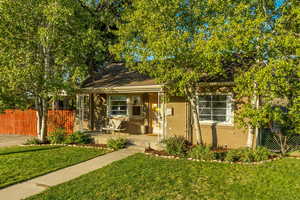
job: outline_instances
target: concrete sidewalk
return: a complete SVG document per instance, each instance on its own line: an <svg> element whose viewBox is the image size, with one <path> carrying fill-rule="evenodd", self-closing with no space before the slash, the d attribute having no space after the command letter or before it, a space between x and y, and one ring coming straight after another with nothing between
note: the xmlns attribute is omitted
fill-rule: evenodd
<svg viewBox="0 0 300 200"><path fill-rule="evenodd" d="M125 158L129 156L142 151L141 149L133 147L129 147L129 148L110 153L103 155L82 163L69 167L47 174L24 182L14 185L8 187L0 190L0 199L7 200L18 200L26 198L39 193L45 190L50 187L66 182L87 173L103 167L111 163Z"/></svg>
<svg viewBox="0 0 300 200"><path fill-rule="evenodd" d="M23 144L27 139L32 138L31 136L17 135L0 135L0 147L4 147L15 146Z"/></svg>

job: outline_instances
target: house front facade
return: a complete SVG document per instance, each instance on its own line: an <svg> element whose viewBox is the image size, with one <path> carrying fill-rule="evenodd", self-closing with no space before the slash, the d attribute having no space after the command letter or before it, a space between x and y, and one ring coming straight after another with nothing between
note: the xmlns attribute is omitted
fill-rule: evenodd
<svg viewBox="0 0 300 200"><path fill-rule="evenodd" d="M123 64L116 63L105 67L101 73L89 78L84 82L80 91L77 96L77 112L75 126L75 130L96 131L102 132L109 124L110 120L120 121L120 127L116 127L123 132L131 134L144 134L157 136L158 140L173 136L182 136L195 144L196 138L193 121L191 115L191 107L187 100L183 97L167 96L164 85L158 84L152 79L148 77L132 71L128 71ZM204 143L222 147L235 148L246 146L247 140L247 130L239 128L234 119L235 112L233 104L233 97L229 90L233 83L212 83L206 87L216 87L220 88L214 93L208 93L204 92L198 94L197 106L199 110L200 125Z"/></svg>

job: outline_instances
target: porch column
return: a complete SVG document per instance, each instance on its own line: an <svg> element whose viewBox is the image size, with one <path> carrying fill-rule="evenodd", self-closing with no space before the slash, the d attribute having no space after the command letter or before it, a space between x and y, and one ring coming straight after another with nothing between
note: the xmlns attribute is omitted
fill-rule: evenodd
<svg viewBox="0 0 300 200"><path fill-rule="evenodd" d="M76 124L78 124L78 127L79 131L83 131L83 101L82 103L83 99L81 95L76 95Z"/></svg>
<svg viewBox="0 0 300 200"><path fill-rule="evenodd" d="M94 113L95 109L94 94L92 93L93 94L89 94L89 128L92 132L94 129L94 118L95 120Z"/></svg>
<svg viewBox="0 0 300 200"><path fill-rule="evenodd" d="M160 126L161 130L158 138L159 142L166 138L166 126L167 124L165 112L166 108L166 102L165 93L163 92L159 92L158 95L159 114L160 118L159 121L160 119Z"/></svg>

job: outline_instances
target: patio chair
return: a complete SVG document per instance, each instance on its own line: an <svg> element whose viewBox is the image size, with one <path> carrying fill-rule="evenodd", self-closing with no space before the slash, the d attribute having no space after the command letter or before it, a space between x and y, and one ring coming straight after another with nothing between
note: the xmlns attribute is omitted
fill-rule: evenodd
<svg viewBox="0 0 300 200"><path fill-rule="evenodd" d="M108 123L107 127L103 127L102 130L110 132L108 131L111 131L114 135L115 131L124 131L125 129L126 128L121 128L121 125L123 120L117 119L109 119L109 123Z"/></svg>

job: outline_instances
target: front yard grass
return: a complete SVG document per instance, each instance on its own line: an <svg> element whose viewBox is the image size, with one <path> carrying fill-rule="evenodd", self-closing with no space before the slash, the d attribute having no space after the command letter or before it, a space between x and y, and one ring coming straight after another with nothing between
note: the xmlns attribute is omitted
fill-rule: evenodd
<svg viewBox="0 0 300 200"><path fill-rule="evenodd" d="M91 148L74 147L58 146L16 146L18 147L0 148L0 188L29 179L41 175L82 162L106 153L106 150Z"/></svg>
<svg viewBox="0 0 300 200"><path fill-rule="evenodd" d="M250 200L257 199L262 200L273 199L278 199L291 200L300 199L300 161L295 159L288 158L272 162L259 165L241 165L235 164L213 163L196 162L184 160L170 160L162 158L151 157L141 154L137 154L126 159L117 162L66 183L51 188L42 193L27 199L28 200L89 200L96 199L98 200L117 199L194 199L220 200L223 199L238 200L245 199Z"/></svg>

